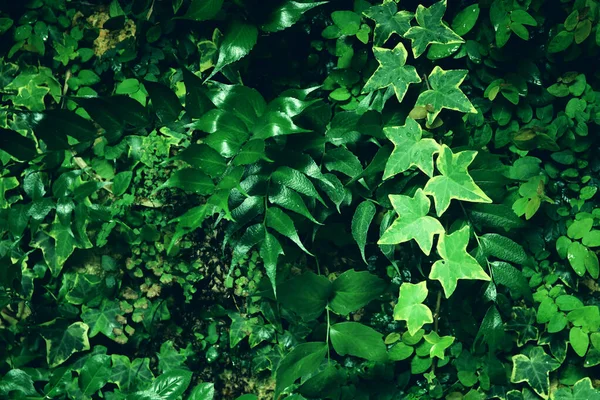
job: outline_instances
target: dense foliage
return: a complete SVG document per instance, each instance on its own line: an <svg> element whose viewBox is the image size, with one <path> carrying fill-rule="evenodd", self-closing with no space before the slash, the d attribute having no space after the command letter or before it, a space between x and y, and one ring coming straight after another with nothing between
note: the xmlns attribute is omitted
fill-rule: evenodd
<svg viewBox="0 0 600 400"><path fill-rule="evenodd" d="M600 399L600 266L599 147L600 103L600 9L598 0L415 0L146 0L118 1L25 0L0 3L0 399L208 400L213 399L440 399L455 400Z"/></svg>

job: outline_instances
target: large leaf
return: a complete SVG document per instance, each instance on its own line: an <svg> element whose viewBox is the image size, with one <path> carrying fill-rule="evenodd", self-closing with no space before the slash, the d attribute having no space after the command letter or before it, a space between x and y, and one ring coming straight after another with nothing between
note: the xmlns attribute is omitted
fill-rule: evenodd
<svg viewBox="0 0 600 400"><path fill-rule="evenodd" d="M158 395L158 399L167 400L174 400L179 398L185 391L191 382L192 372L187 370L180 369L176 370L171 370L161 375L154 380L149 390Z"/></svg>
<svg viewBox="0 0 600 400"><path fill-rule="evenodd" d="M34 141L14 131L0 128L0 149L4 151L19 160L26 161L30 160L36 157L37 154L36 145Z"/></svg>
<svg viewBox="0 0 600 400"><path fill-rule="evenodd" d="M352 235L359 247L364 262L367 263L365 255L365 249L369 227L376 213L375 205L367 199L357 206L356 210L352 219L351 227Z"/></svg>
<svg viewBox="0 0 600 400"><path fill-rule="evenodd" d="M226 66L243 58L249 53L256 43L258 36L258 31L256 26L238 21L233 21L225 33L225 34L219 50L219 54L216 65L208 78L209 79L224 68Z"/></svg>
<svg viewBox="0 0 600 400"><path fill-rule="evenodd" d="M119 336L126 341L126 337L121 333L119 334L115 334L115 330L118 333L123 328L123 324L118 322L119 317L123 315L118 302L104 298L101 304L96 308L91 308L84 305L82 308L81 318L90 327L89 337L94 337L99 333L103 333L107 338L115 339Z"/></svg>
<svg viewBox="0 0 600 400"><path fill-rule="evenodd" d="M469 241L470 231L469 227L466 226L450 235L446 234L441 235L437 245L437 249L438 253L442 259L435 262L430 272L429 279L434 279L440 281L447 299L451 296L455 290L459 279L490 281L490 278L475 259L467 253L466 249Z"/></svg>
<svg viewBox="0 0 600 400"><path fill-rule="evenodd" d="M468 166L472 163L477 153L474 151L462 151L455 154L448 146L442 145L440 153L436 162L437 168L442 175L436 176L430 179L427 183L424 189L424 193L430 195L434 198L437 215L441 216L448 208L452 199L472 202L491 203L492 201L475 183L467 171Z"/></svg>
<svg viewBox="0 0 600 400"><path fill-rule="evenodd" d="M290 239L300 247L305 252L310 255L312 255L304 246L299 237L293 221L284 211L277 207L269 207L266 212L266 223L267 227L271 228Z"/></svg>
<svg viewBox="0 0 600 400"><path fill-rule="evenodd" d="M374 55L380 65L366 83L362 90L363 93L368 93L379 89L383 89L392 86L399 102L402 102L408 90L410 84L421 82L421 79L414 66L406 65L406 62L408 53L402 43L398 43L394 49L389 49L377 47L372 48Z"/></svg>
<svg viewBox="0 0 600 400"><path fill-rule="evenodd" d="M346 315L352 312L356 311L365 306L371 301L380 296L384 291L386 287L385 282L378 277L366 271L358 272L351 269L337 277L332 286L333 296L329 303L331 310L341 315Z"/></svg>
<svg viewBox="0 0 600 400"><path fill-rule="evenodd" d="M459 87L467 76L468 71L464 70L444 70L437 65L428 77L429 89L420 94L415 105L425 107L428 112L427 116L427 120L430 125L433 125L436 118L442 109L458 111L465 113L477 113L477 111L466 96Z"/></svg>
<svg viewBox="0 0 600 400"><path fill-rule="evenodd" d="M550 385L549 372L553 371L559 368L561 364L557 361L545 353L541 347L534 347L530 350L528 355L520 354L513 356L513 367L511 377L511 382L516 383L527 382L534 391L542 398L547 399L549 394Z"/></svg>
<svg viewBox="0 0 600 400"><path fill-rule="evenodd" d="M46 343L47 357L47 362L50 367L55 367L63 363L74 353L89 350L90 346L88 336L89 326L82 322L76 322L69 325L66 321L57 319L40 325L42 329L41 334Z"/></svg>
<svg viewBox="0 0 600 400"><path fill-rule="evenodd" d="M406 321L409 334L414 336L424 324L433 323L433 316L431 311L428 306L422 304L425 300L428 294L427 283L424 281L417 284L413 284L406 282L401 285L399 295L398 301L394 309L394 319Z"/></svg>
<svg viewBox="0 0 600 400"><path fill-rule="evenodd" d="M326 355L328 344L321 342L310 342L296 345L291 352L286 355L280 363L275 373L276 381L275 392L274 397L277 399L283 390L291 385L298 379L317 370Z"/></svg>
<svg viewBox="0 0 600 400"><path fill-rule="evenodd" d="M283 30L291 26L297 22L304 13L313 8L326 3L325 1L317 2L299 2L291 0L286 0L279 6L273 10L267 18L267 22L261 26L262 30L269 32L275 32Z"/></svg>
<svg viewBox="0 0 600 400"><path fill-rule="evenodd" d="M220 10L223 4L223 0L193 0L188 9L186 13L182 18L186 19L190 19L198 21L204 21L213 19Z"/></svg>
<svg viewBox="0 0 600 400"><path fill-rule="evenodd" d="M167 181L157 188L157 190L164 188L174 187L190 192L196 193L202 195L207 195L213 193L215 185L213 183L210 177L203 172L194 168L185 168L174 171Z"/></svg>
<svg viewBox="0 0 600 400"><path fill-rule="evenodd" d="M397 244L409 241L414 239L425 254L428 256L433 245L433 237L444 233L445 231L440 222L435 218L428 215L430 208L430 200L421 189L418 189L413 198L402 195L390 195L390 200L395 211L398 215L398 217L379 239L378 244Z"/></svg>
<svg viewBox="0 0 600 400"><path fill-rule="evenodd" d="M108 381L111 375L111 361L110 356L103 354L96 354L88 359L83 366L79 374L79 385L84 395L91 396L104 386Z"/></svg>
<svg viewBox="0 0 600 400"><path fill-rule="evenodd" d="M162 123L165 124L175 121L182 109L182 106L176 94L168 87L160 83L145 81L144 86L148 92L155 112Z"/></svg>
<svg viewBox="0 0 600 400"><path fill-rule="evenodd" d="M387 354L386 347L382 339L382 334L376 331L372 328L356 322L344 322L335 324L330 327L330 339L335 350L340 356L349 355L366 359L372 361L384 362L387 358Z"/></svg>
<svg viewBox="0 0 600 400"><path fill-rule="evenodd" d="M109 382L116 384L122 392L127 393L137 390L142 390L149 387L154 377L149 367L149 358L139 359L139 358L132 360L131 362L127 356L113 354L111 357L112 364L111 375Z"/></svg>
<svg viewBox="0 0 600 400"><path fill-rule="evenodd" d="M465 41L441 21L445 13L447 5L447 0L442 0L428 7L419 4L416 11L415 17L419 26L412 26L404 35L404 37L411 40L414 57L417 58L424 52L429 44L451 44L462 43Z"/></svg>
<svg viewBox="0 0 600 400"><path fill-rule="evenodd" d="M504 236L498 234L490 233L491 234L480 235L480 242L486 256L492 256L501 260L511 262L520 265L527 263L527 256L522 246L510 239Z"/></svg>
<svg viewBox="0 0 600 400"><path fill-rule="evenodd" d="M37 395L32 377L24 371L20 369L10 369L0 380L0 395L7 399L11 398L9 395L11 394L17 398L21 398L21 396L33 396ZM18 395L15 393L21 393Z"/></svg>
<svg viewBox="0 0 600 400"><path fill-rule="evenodd" d="M363 13L366 17L375 21L374 38L374 46L383 46L388 39L394 34L402 36L410 29L410 23L414 16L411 12L403 10L399 12L396 3L392 2L388 2L383 4L373 6L364 11Z"/></svg>
<svg viewBox="0 0 600 400"><path fill-rule="evenodd" d="M434 139L422 139L422 130L420 124L413 119L408 117L404 126L394 127L385 127L384 132L387 137L394 145L394 149L386 164L383 179L389 179L395 175L406 171L411 167L415 166L428 176L432 178L434 168L433 155L439 152L440 146Z"/></svg>
<svg viewBox="0 0 600 400"><path fill-rule="evenodd" d="M332 284L326 277L309 272L305 273L288 280L278 285L277 292L279 293L278 299L283 306L295 312L306 320L311 320L317 318L325 309L332 292Z"/></svg>
<svg viewBox="0 0 600 400"><path fill-rule="evenodd" d="M600 400L600 391L599 391L593 387L591 379L587 377L578 381L571 387L562 387L553 393L553 400Z"/></svg>

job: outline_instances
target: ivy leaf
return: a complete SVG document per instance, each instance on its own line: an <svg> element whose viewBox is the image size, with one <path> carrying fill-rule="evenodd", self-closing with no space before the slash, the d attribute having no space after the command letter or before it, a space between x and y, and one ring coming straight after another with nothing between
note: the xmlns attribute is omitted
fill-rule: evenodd
<svg viewBox="0 0 600 400"><path fill-rule="evenodd" d="M446 26L442 21L444 15L447 7L447 0L442 0L427 8L420 4L417 8L415 16L416 20L419 25L411 27L404 35L404 37L411 40L414 58L417 58L423 54L429 44L441 44L445 45L450 44L464 43L464 40L451 29Z"/></svg>
<svg viewBox="0 0 600 400"><path fill-rule="evenodd" d="M332 285L333 296L329 303L331 310L341 315L347 315L365 306L371 301L381 295L385 289L385 283L378 277L366 271L358 272L350 269L336 278Z"/></svg>
<svg viewBox="0 0 600 400"><path fill-rule="evenodd" d="M432 332L424 336L425 341L432 345L429 352L431 358L436 357L442 360L446 359L445 358L445 350L447 349L454 343L455 337L451 336L446 336L440 337L436 332Z"/></svg>
<svg viewBox="0 0 600 400"><path fill-rule="evenodd" d="M421 79L415 68L410 65L405 65L408 54L403 44L399 43L394 49L389 49L377 47L373 48L374 55L380 65L366 83L362 90L362 93L368 93L380 89L392 86L399 102L401 103L411 83L420 83Z"/></svg>
<svg viewBox="0 0 600 400"><path fill-rule="evenodd" d="M59 267L63 265L73 252L76 246L76 241L70 226L67 226L59 222L52 224L52 228L49 234L55 241L55 250L56 262Z"/></svg>
<svg viewBox="0 0 600 400"><path fill-rule="evenodd" d="M382 339L383 335L372 328L356 322L344 322L335 324L330 327L330 339L335 350L341 357L348 354L357 357L364 358L370 361L382 362L387 359L387 355L386 346Z"/></svg>
<svg viewBox="0 0 600 400"><path fill-rule="evenodd" d="M298 379L317 370L319 366L324 359L327 352L327 344L323 342L310 342L296 345L291 352L286 355L280 363L275 373L276 379L274 398L278 398L283 390L294 383Z"/></svg>
<svg viewBox="0 0 600 400"><path fill-rule="evenodd" d="M433 243L433 237L437 234L442 234L446 231L438 220L428 215L430 208L430 200L421 189L418 189L413 198L402 195L390 195L389 197L393 207L398 215L398 217L379 239L378 244L397 244L409 241L414 239L425 254L429 256Z"/></svg>
<svg viewBox="0 0 600 400"><path fill-rule="evenodd" d="M32 377L24 371L20 369L10 369L0 380L0 395L7 399L10 398L9 394L13 394L17 398L25 398L22 396L34 396L38 394L35 389ZM21 395L16 396L16 392L20 392Z"/></svg>
<svg viewBox="0 0 600 400"><path fill-rule="evenodd" d="M127 393L137 390L142 390L149 387L154 378L149 366L149 359L145 358L141 359L137 358L132 361L126 356L123 355L111 354L112 367L111 371L112 373L109 382L116 384L122 392Z"/></svg>
<svg viewBox="0 0 600 400"><path fill-rule="evenodd" d="M88 359L83 366L79 374L79 385L84 395L90 397L105 385L110 377L111 373L111 365L110 356L103 354L97 354Z"/></svg>
<svg viewBox="0 0 600 400"><path fill-rule="evenodd" d="M401 285L399 295L398 302L394 309L394 320L406 320L408 331L411 336L416 334L423 325L433 322L433 317L430 309L426 305L422 304L428 294L426 281L417 284L413 284L406 282Z"/></svg>
<svg viewBox="0 0 600 400"><path fill-rule="evenodd" d="M479 264L466 250L469 241L470 233L469 226L464 226L463 228L449 235L445 234L440 236L437 246L438 253L442 259L435 262L430 272L429 279L435 279L440 281L447 299L449 298L455 290L459 279L478 280L490 281L490 277L486 274Z"/></svg>
<svg viewBox="0 0 600 400"><path fill-rule="evenodd" d="M407 118L404 126L394 127L385 127L384 132L387 138L393 143L395 147L386 164L383 179L389 179L395 175L406 171L413 166L417 167L428 176L432 178L434 168L433 159L433 155L439 152L440 146L435 140L427 138L422 139L422 129L419 123L411 118Z"/></svg>
<svg viewBox="0 0 600 400"><path fill-rule="evenodd" d="M55 367L63 363L74 353L89 350L90 346L88 336L89 326L82 322L76 322L69 325L66 321L56 319L47 323L41 324L42 330L41 334L46 343L47 351L47 362L50 368Z"/></svg>
<svg viewBox="0 0 600 400"><path fill-rule="evenodd" d="M506 325L506 329L517 333L517 345L520 347L529 341L537 340L539 336L539 331L536 325L536 313L535 309L520 307L513 307L512 312L512 319Z"/></svg>
<svg viewBox="0 0 600 400"><path fill-rule="evenodd" d="M304 246L299 237L292 219L284 211L277 207L269 207L266 212L266 226L287 237L295 243L302 250L308 254L313 255Z"/></svg>
<svg viewBox="0 0 600 400"><path fill-rule="evenodd" d="M368 264L365 255L365 249L369 227L376 213L375 205L371 202L366 200L357 206L357 207L352 220L351 227L352 235L360 250L364 262Z"/></svg>
<svg viewBox="0 0 600 400"><path fill-rule="evenodd" d="M467 171L468 166L472 163L477 153L474 151L462 151L454 154L450 148L443 144L440 153L436 161L437 168L442 175L431 178L427 183L424 189L425 194L430 195L434 198L437 215L441 216L448 208L452 199L472 202L485 203L491 203L492 201L475 183Z"/></svg>
<svg viewBox="0 0 600 400"><path fill-rule="evenodd" d="M265 232L265 240L262 242L260 250L260 255L263 260L265 269L271 283L275 296L277 296L276 285L276 273L277 261L279 256L284 254L283 250L278 240L271 233Z"/></svg>
<svg viewBox="0 0 600 400"><path fill-rule="evenodd" d="M533 347L528 355L519 354L512 357L513 363L513 367L511 377L511 382L516 383L527 382L534 391L542 398L547 399L548 397L550 384L549 377L549 372L553 371L559 368L561 364L553 358L546 354L541 347Z"/></svg>
<svg viewBox="0 0 600 400"><path fill-rule="evenodd" d="M429 125L433 125L436 118L442 109L446 109L468 113L477 113L477 111L467 97L459 88L469 72L465 70L450 70L446 71L436 65L428 77L429 89L420 94L416 102L416 106L421 106L426 108L428 112L427 117L427 121Z"/></svg>
<svg viewBox="0 0 600 400"><path fill-rule="evenodd" d="M287 0L280 6L274 10L272 12L267 19L267 23L260 27L266 32L275 32L283 30L295 24L303 14L313 8L326 3L326 1L307 3L293 1Z"/></svg>
<svg viewBox="0 0 600 400"><path fill-rule="evenodd" d="M404 10L399 12L398 11L396 3L392 2L388 2L381 5L372 6L363 12L363 15L372 20L375 21L374 38L374 46L382 46L395 33L402 36L410 29L410 23L414 16L413 13Z"/></svg>
<svg viewBox="0 0 600 400"><path fill-rule="evenodd" d="M105 297L98 308L91 308L84 305L82 308L81 318L90 327L89 337L93 337L102 332L106 337L113 339L120 335L115 335L115 330L124 328L122 324L118 322L118 317L123 314L121 310L118 302L109 300ZM122 334L121 334L125 340L127 338Z"/></svg>
<svg viewBox="0 0 600 400"><path fill-rule="evenodd" d="M220 71L226 66L241 59L249 54L249 53L256 43L258 36L258 31L255 25L248 24L238 21L234 21L226 32L220 47L217 62L213 70L207 79L209 79Z"/></svg>
<svg viewBox="0 0 600 400"><path fill-rule="evenodd" d="M572 388L568 387L563 387L557 390L553 394L553 400L600 400L600 392L593 387L591 379L587 377L578 381L574 384Z"/></svg>

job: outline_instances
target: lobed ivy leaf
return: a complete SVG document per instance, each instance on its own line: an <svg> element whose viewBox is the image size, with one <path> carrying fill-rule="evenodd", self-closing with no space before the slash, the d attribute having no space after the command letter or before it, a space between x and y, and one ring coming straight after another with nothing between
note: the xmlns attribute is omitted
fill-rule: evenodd
<svg viewBox="0 0 600 400"><path fill-rule="evenodd" d="M513 363L513 367L511 377L511 382L516 383L527 382L532 389L542 398L547 399L549 395L550 383L549 376L549 372L553 371L559 368L561 364L557 361L545 353L541 347L533 347L528 355L519 354L512 357Z"/></svg>
<svg viewBox="0 0 600 400"><path fill-rule="evenodd" d="M406 171L414 166L418 167L420 170L430 177L432 177L434 168L433 159L434 154L439 152L440 146L434 139L422 138L422 130L420 124L413 119L408 117L404 126L394 127L385 127L384 132L386 136L394 145L394 149L386 164L383 179L389 179L395 175Z"/></svg>
<svg viewBox="0 0 600 400"><path fill-rule="evenodd" d="M406 65L406 62L408 53L402 43L398 43L394 49L389 49L377 47L372 48L374 55L380 65L366 83L362 90L362 93L369 93L379 89L392 87L399 102L402 102L408 90L410 84L421 82L421 79L414 66Z"/></svg>
<svg viewBox="0 0 600 400"><path fill-rule="evenodd" d="M90 357L84 364L79 373L79 385L84 395L90 397L103 387L106 385L111 375L111 361L110 356L103 354L97 354Z"/></svg>
<svg viewBox="0 0 600 400"><path fill-rule="evenodd" d="M470 230L468 226L465 226L452 234L445 234L441 235L437 245L437 249L438 253L442 259L435 262L430 272L429 279L434 279L440 281L447 299L453 294L460 279L489 281L490 277L484 271L477 261L466 251L470 235Z"/></svg>
<svg viewBox="0 0 600 400"><path fill-rule="evenodd" d="M76 322L69 325L65 320L56 319L40 325L42 329L41 334L46 343L46 357L48 366L52 368L64 363L68 359L75 353L88 350L90 349L88 334L89 326L82 322Z"/></svg>
<svg viewBox="0 0 600 400"><path fill-rule="evenodd" d="M472 163L477 153L474 151L462 151L455 154L448 146L442 145L439 156L436 161L437 168L442 175L435 176L428 181L423 191L424 193L433 197L435 201L436 215L441 216L448 208L452 199L474 202L491 203L492 201L475 183L467 171L468 166Z"/></svg>
<svg viewBox="0 0 600 400"><path fill-rule="evenodd" d="M392 205L398 217L379 239L378 244L382 245L391 244L398 244L414 239L425 254L429 256L433 243L433 236L443 234L445 230L439 221L433 217L427 215L430 209L430 201L421 189L417 189L416 193L412 198L402 195L390 195L389 197Z"/></svg>
<svg viewBox="0 0 600 400"><path fill-rule="evenodd" d="M552 395L554 400L600 400L600 391L595 389L590 378L586 377L576 382L572 387L562 387L556 390Z"/></svg>
<svg viewBox="0 0 600 400"><path fill-rule="evenodd" d="M380 5L375 5L362 12L364 15L375 22L374 34L374 38L373 42L375 46L379 47L384 45L393 34L396 34L402 36L410 29L410 23L415 15L408 11L403 10L398 12L397 4L393 2L387 2Z"/></svg>
<svg viewBox="0 0 600 400"><path fill-rule="evenodd" d="M427 286L427 282L424 281L417 284L413 284L406 282L401 285L399 295L398 301L394 309L394 319L406 321L409 335L414 335L420 330L423 325L433 322L433 316L429 307L423 304L428 294Z"/></svg>
<svg viewBox="0 0 600 400"><path fill-rule="evenodd" d="M423 54L429 44L441 44L445 45L459 43L464 43L464 40L451 29L442 22L447 6L447 0L441 0L428 7L419 4L416 11L415 16L418 26L411 27L403 36L411 40L414 57L417 58Z"/></svg>
<svg viewBox="0 0 600 400"><path fill-rule="evenodd" d="M429 89L421 93L417 99L416 106L426 107L427 113L427 120L429 125L434 125L434 122L442 109L446 109L468 113L477 113L477 111L467 97L459 88L469 72L465 70L444 70L436 65L428 77Z"/></svg>

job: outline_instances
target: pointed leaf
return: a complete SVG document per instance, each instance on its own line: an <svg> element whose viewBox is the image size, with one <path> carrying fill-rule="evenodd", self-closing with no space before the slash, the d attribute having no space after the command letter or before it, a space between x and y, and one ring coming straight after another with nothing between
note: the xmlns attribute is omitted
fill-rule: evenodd
<svg viewBox="0 0 600 400"><path fill-rule="evenodd" d="M41 334L46 343L47 353L47 364L52 368L64 363L73 353L89 350L90 346L88 336L88 326L82 322L76 322L70 325L65 320L54 320L47 323L41 324L42 330Z"/></svg>
<svg viewBox="0 0 600 400"><path fill-rule="evenodd" d="M439 280L444 290L447 299L450 297L456 288L459 279L478 280L490 281L490 277L485 272L474 258L467 253L466 249L469 241L470 231L469 227L466 226L461 229L449 235L445 234L441 235L437 245L437 249L438 253L442 259L435 262L430 272L429 279Z"/></svg>
<svg viewBox="0 0 600 400"><path fill-rule="evenodd" d="M281 361L275 373L276 379L275 393L273 397L278 398L282 391L294 383L298 379L317 370L324 358L327 352L327 344L322 342L310 342L296 345L291 352L286 355Z"/></svg>
<svg viewBox="0 0 600 400"><path fill-rule="evenodd" d="M442 175L431 178L426 185L424 189L425 194L430 195L434 198L437 215L441 216L448 208L452 199L474 202L491 203L492 201L475 183L467 171L468 166L472 163L477 153L474 151L462 151L454 154L450 148L443 144L436 163L437 168Z"/></svg>
<svg viewBox="0 0 600 400"><path fill-rule="evenodd" d="M542 398L547 399L549 394L550 383L549 378L549 372L553 371L559 368L561 364L551 357L547 355L541 347L533 347L528 356L521 354L512 357L513 367L511 377L511 382L516 383L527 382L532 389Z"/></svg>
<svg viewBox="0 0 600 400"><path fill-rule="evenodd" d="M333 283L333 296L329 303L329 307L336 313L343 315L347 315L352 312L354 312L365 306L370 302L378 297L384 292L386 285L384 281L376 276L366 271L358 272L351 269L340 275Z"/></svg>
<svg viewBox="0 0 600 400"><path fill-rule="evenodd" d="M307 3L303 2L299 2L291 0L287 0L280 6L274 10L272 12L267 19L268 22L260 27L266 32L275 32L283 30L295 24L305 12L313 8L326 3L325 1L317 2L311 2Z"/></svg>
<svg viewBox="0 0 600 400"><path fill-rule="evenodd" d="M159 396L158 398L166 400L177 399L183 394L191 382L192 372L187 370L183 370L171 370L161 375L154 380L149 390L155 393Z"/></svg>
<svg viewBox="0 0 600 400"><path fill-rule="evenodd" d="M383 335L372 328L356 322L344 322L335 324L330 327L330 339L335 350L340 356L349 355L366 359L370 361L382 362L387 360L387 354L386 347L382 338Z"/></svg>
<svg viewBox="0 0 600 400"><path fill-rule="evenodd" d="M292 219L284 211L277 207L268 207L266 214L266 226L275 230L279 233L289 238L295 243L305 252L310 255L312 255L304 246L299 237Z"/></svg>
<svg viewBox="0 0 600 400"><path fill-rule="evenodd" d="M394 309L394 320L404 320L407 324L408 332L411 336L416 334L423 325L433 322L433 316L430 309L426 305L422 304L428 294L426 280L418 284L413 284L406 282L401 285L399 295L398 302Z"/></svg>
<svg viewBox="0 0 600 400"><path fill-rule="evenodd" d="M430 201L421 189L418 189L413 198L401 195L390 195L390 200L398 217L384 233L377 244L397 244L409 241L414 239L425 254L429 256L433 243L433 237L437 234L443 234L445 230L439 221L433 217L427 215L430 208Z"/></svg>
<svg viewBox="0 0 600 400"><path fill-rule="evenodd" d="M193 0L188 9L185 15L181 18L194 20L199 21L204 21L213 19L220 10L223 4L223 0Z"/></svg>
<svg viewBox="0 0 600 400"><path fill-rule="evenodd" d="M301 196L296 192L283 185L275 185L269 197L269 201L282 207L299 214L310 220L316 224L321 224L311 214Z"/></svg>
<svg viewBox="0 0 600 400"><path fill-rule="evenodd" d="M225 34L219 50L219 54L216 65L208 78L209 79L224 68L226 66L243 58L249 53L256 43L258 36L258 31L255 25L248 24L238 21L234 21L229 27Z"/></svg>
<svg viewBox="0 0 600 400"><path fill-rule="evenodd" d="M265 240L262 242L260 250L260 255L263 260L266 272L268 277L271 282L272 287L275 295L277 295L276 287L277 285L276 281L276 277L277 261L279 256L284 254L283 250L281 246L275 237L271 233L266 232Z"/></svg>
<svg viewBox="0 0 600 400"><path fill-rule="evenodd" d="M217 151L205 144L191 144L184 150L178 154L178 158L192 166L198 168L213 178L217 177L222 175L226 168L226 161Z"/></svg>
<svg viewBox="0 0 600 400"><path fill-rule="evenodd" d="M148 92L153 105L154 110L162 123L165 124L175 121L178 117L182 109L182 106L176 94L168 87L160 83L145 81L144 86Z"/></svg>
<svg viewBox="0 0 600 400"><path fill-rule="evenodd" d="M365 255L365 249L369 227L376 213L375 205L367 199L357 206L356 210L353 217L351 227L352 235L359 247L364 262L367 263Z"/></svg>
<svg viewBox="0 0 600 400"><path fill-rule="evenodd" d="M36 157L37 153L36 145L34 141L14 131L0 128L0 149L4 151L19 160L26 161L30 160Z"/></svg>
<svg viewBox="0 0 600 400"><path fill-rule="evenodd" d="M372 6L363 12L364 15L375 22L374 37L374 46L382 46L394 33L398 35L403 36L410 28L410 23L414 17L413 13L403 10L399 12L396 3L392 2L388 2L381 5Z"/></svg>

